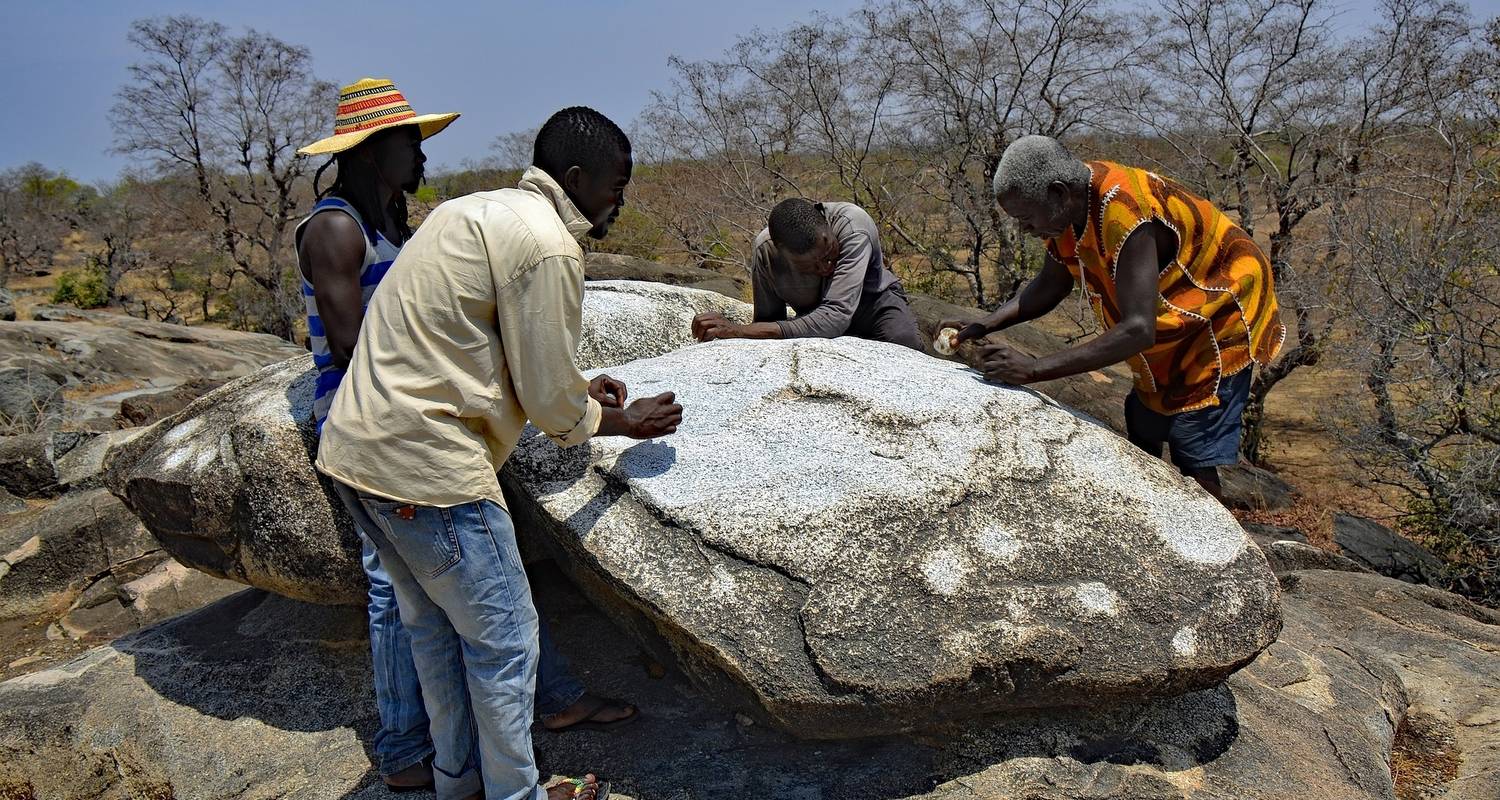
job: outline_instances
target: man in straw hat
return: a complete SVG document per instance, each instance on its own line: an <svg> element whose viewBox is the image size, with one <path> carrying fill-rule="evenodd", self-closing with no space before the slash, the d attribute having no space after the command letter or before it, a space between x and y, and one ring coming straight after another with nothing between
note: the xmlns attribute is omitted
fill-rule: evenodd
<svg viewBox="0 0 1500 800"><path fill-rule="evenodd" d="M515 447L528 420L564 447L579 444L596 434L651 438L675 432L683 413L671 392L625 404L626 386L603 375L590 383L574 365L582 318L583 268L578 236L603 237L618 214L632 169L629 140L614 123L592 109L574 106L552 116L537 135L534 160L516 188L476 193L439 205L404 247L371 301L343 384L328 413L317 461L376 548L398 599L431 723L435 785L439 798L602 798L609 790L592 778L540 788L530 734L540 650L539 622L496 474Z"/></svg>
<svg viewBox="0 0 1500 800"><path fill-rule="evenodd" d="M422 140L443 130L458 114L417 115L391 81L366 78L341 89L334 135L300 149L299 154L333 156L314 176L315 191L326 167L337 164L336 178L296 230L298 260L314 362L319 372L315 390L314 415L320 432L335 393L344 378L369 299L411 233L404 194L417 190L423 175ZM395 789L431 785L429 725L407 635L402 627L391 583L368 536L361 530L364 566L369 580L369 624L376 699L382 725L372 742L384 782Z"/></svg>
<svg viewBox="0 0 1500 800"><path fill-rule="evenodd" d="M313 410L319 431L350 360L368 301L410 233L404 194L414 192L421 181L425 159L420 142L445 128L458 114L416 115L390 81L366 78L342 89L334 136L300 149L303 155L331 154L314 179L315 188L328 166L338 165L335 181L320 197L308 217L298 226L296 240L312 350L319 373ZM402 627L392 586L368 537L363 534L363 560L370 584L368 608L375 692L382 725L372 742L384 782L395 789L416 788L433 784L429 761L433 748L408 634ZM618 724L634 716L635 707L586 694L542 631L537 707L551 729L582 721Z"/></svg>

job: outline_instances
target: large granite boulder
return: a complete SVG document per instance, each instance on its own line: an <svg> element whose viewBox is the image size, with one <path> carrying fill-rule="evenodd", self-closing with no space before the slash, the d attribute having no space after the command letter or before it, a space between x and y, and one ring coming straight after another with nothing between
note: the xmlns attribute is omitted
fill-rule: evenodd
<svg viewBox="0 0 1500 800"><path fill-rule="evenodd" d="M609 369L639 396L674 389L687 411L677 435L649 443L606 437L565 451L532 430L503 472L520 530L540 536L564 553L573 578L598 602L630 620L648 644L659 633L705 687L760 708L766 719L801 736L830 738L893 732L1018 707L1077 705L1178 693L1219 683L1273 641L1280 626L1275 578L1232 516L1196 485L1111 433L1031 391L990 385L966 368L894 345L840 339L776 342L718 341Z"/></svg>
<svg viewBox="0 0 1500 800"><path fill-rule="evenodd" d="M358 558L358 539L330 487L311 465L317 447L311 408L315 377L308 354L270 366L218 388L129 442L110 451L109 485L140 517L175 559L205 572L303 600L322 603L363 603L367 585ZM698 312L717 311L735 319L749 319L748 305L712 292L639 282L590 282L586 291L579 362L591 368L665 353L691 343L690 320Z"/></svg>
<svg viewBox="0 0 1500 800"><path fill-rule="evenodd" d="M713 291L640 281L588 281L583 303L583 323L576 361L580 369L593 369L661 355L695 343L691 330L691 319L701 313L716 312L733 321L747 323L752 320L752 306Z"/></svg>
<svg viewBox="0 0 1500 800"><path fill-rule="evenodd" d="M586 669L590 688L631 699L648 710L627 734L534 731L534 741L543 773L593 770L610 780L618 797L854 800L860 798L1166 800L1392 800L1418 797L1487 800L1500 796L1500 616L1448 594L1371 575L1307 572L1286 576L1283 634L1257 660L1216 687L1169 698L1105 708L1032 710L971 722L948 734L807 743L744 719L699 694L672 667L650 678L632 643L550 570L533 576L533 589L564 653ZM0 797L122 800L126 798L392 800L371 765L370 741L377 728L363 615L358 609L309 605L251 590L96 650L75 661L0 683Z"/></svg>
<svg viewBox="0 0 1500 800"><path fill-rule="evenodd" d="M341 505L311 463L317 446L311 408L316 376L309 354L273 365L229 383L111 451L105 479L112 490L130 506L171 555L184 564L214 575L312 602L340 604L363 603L366 582L358 559L359 541Z"/></svg>

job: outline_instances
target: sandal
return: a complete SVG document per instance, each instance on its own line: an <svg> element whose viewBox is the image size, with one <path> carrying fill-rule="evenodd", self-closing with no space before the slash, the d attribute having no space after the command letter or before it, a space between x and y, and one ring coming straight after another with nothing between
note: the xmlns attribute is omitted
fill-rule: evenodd
<svg viewBox="0 0 1500 800"><path fill-rule="evenodd" d="M596 788L596 792L593 800L607 800L610 796L610 782L600 780L595 783ZM573 783L575 796L584 784L584 780L579 778L564 778L552 784L549 788L555 787L566 783Z"/></svg>

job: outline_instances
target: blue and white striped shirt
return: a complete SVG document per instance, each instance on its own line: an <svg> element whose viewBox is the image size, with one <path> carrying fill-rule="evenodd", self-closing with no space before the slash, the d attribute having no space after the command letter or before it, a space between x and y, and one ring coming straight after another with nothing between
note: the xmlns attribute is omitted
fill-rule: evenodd
<svg viewBox="0 0 1500 800"><path fill-rule="evenodd" d="M374 228L365 224L353 206L339 198L330 196L317 201L310 214L297 226L296 237L300 244L303 227L317 214L334 210L341 211L351 216L365 232L366 244L364 260L360 275L360 284L362 292L362 309L366 309L376 288L387 272L399 252L400 247L386 239ZM301 277L301 291L304 299L308 323L311 350L319 373L315 391L314 412L318 430L320 434L334 395L345 374L345 370L335 367L317 305L313 286L304 273Z"/></svg>

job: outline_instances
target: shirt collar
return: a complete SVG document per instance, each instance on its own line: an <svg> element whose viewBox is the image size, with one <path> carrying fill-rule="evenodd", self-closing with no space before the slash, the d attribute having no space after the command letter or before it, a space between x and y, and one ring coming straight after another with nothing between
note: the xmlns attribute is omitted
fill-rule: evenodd
<svg viewBox="0 0 1500 800"><path fill-rule="evenodd" d="M569 232L577 239L581 239L593 228L593 224L588 220L567 195L564 189L547 172L534 165L527 168L518 184L518 188L539 194L551 202Z"/></svg>

